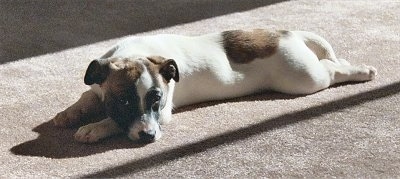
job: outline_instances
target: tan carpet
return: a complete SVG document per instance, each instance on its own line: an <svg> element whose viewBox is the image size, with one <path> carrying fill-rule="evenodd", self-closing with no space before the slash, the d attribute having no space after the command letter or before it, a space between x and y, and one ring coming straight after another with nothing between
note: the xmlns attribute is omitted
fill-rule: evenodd
<svg viewBox="0 0 400 179"><path fill-rule="evenodd" d="M88 87L83 84L83 75L90 60L99 56L119 38L6 63L0 65L0 116L1 128L0 178L91 177L149 177L153 178L192 177L202 178L217 177L227 178L278 177L297 177L394 178L400 176L400 49L400 0L353 0L333 1L304 0L277 3L250 10L228 14L138 34L173 33L193 35L229 29L248 28L296 29L316 32L330 41L339 56L347 59L354 64L367 64L377 67L379 75L375 81L364 83L340 85L309 96L290 96L271 92L232 100L195 105L177 110L170 124L163 126L164 135L161 141L143 146L131 143L126 136L118 136L90 145L77 143L71 138L76 129L57 129L49 121L54 115L74 102Z"/></svg>

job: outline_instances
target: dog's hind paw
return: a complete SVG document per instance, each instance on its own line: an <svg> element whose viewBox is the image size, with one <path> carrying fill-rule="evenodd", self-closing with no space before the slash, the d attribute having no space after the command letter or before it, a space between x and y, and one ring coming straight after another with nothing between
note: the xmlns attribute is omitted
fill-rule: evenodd
<svg viewBox="0 0 400 179"><path fill-rule="evenodd" d="M345 59L339 59L341 58L337 59L339 63L339 64L347 66L348 66L352 65Z"/></svg>
<svg viewBox="0 0 400 179"><path fill-rule="evenodd" d="M375 79L375 78L377 75L377 69L375 67L371 66L369 66L364 64L360 67L366 70L367 71L366 75L367 73L367 80L371 80Z"/></svg>

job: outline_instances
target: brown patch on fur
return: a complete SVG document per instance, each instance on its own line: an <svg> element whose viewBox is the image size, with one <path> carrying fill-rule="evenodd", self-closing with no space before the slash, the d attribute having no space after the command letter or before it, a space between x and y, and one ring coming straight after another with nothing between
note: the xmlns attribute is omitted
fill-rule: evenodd
<svg viewBox="0 0 400 179"><path fill-rule="evenodd" d="M171 78L173 78L177 83L179 80L179 75L178 68L175 62L171 59L167 59L163 57L159 56L149 56L151 57L147 57L147 58L151 63L147 66L149 70L153 77L154 76L159 73L160 74L163 76L163 81L165 84L169 83Z"/></svg>
<svg viewBox="0 0 400 179"><path fill-rule="evenodd" d="M121 93L127 88L132 85L134 85L135 82L140 76L143 71L143 67L137 62L131 59L127 58L123 59L111 59L110 62L109 66L111 70L106 80L102 86L106 87L111 90L115 93Z"/></svg>
<svg viewBox="0 0 400 179"><path fill-rule="evenodd" d="M222 33L223 39L223 45L225 49L227 55L230 60L236 63L249 63L257 58L261 58L268 57L275 53L277 48L279 44L279 38L281 34L284 34L284 32L270 32L266 30L260 29L256 29L252 31L234 30L230 31L226 31Z"/></svg>
<svg viewBox="0 0 400 179"><path fill-rule="evenodd" d="M152 75L150 76L156 76L157 73L158 75L160 68L161 70L161 67L164 63L166 60L166 58L159 56L151 56L146 58L152 63L146 63L147 69L148 69L150 74Z"/></svg>
<svg viewBox="0 0 400 179"><path fill-rule="evenodd" d="M146 58L148 59L148 60L154 64L159 65L163 64L167 59L163 57L159 56L151 56Z"/></svg>
<svg viewBox="0 0 400 179"><path fill-rule="evenodd" d="M113 93L118 96L121 95L127 91L127 89L132 88L136 81L140 76L146 68L150 74L156 86L160 86L165 87L169 83L169 79L166 79L164 74L162 74L163 68L171 62L165 58L158 56L147 57L147 60L137 60L126 58L125 59L121 58L110 59L109 64L109 73L106 80L101 86L103 88ZM172 78L176 76L170 77Z"/></svg>

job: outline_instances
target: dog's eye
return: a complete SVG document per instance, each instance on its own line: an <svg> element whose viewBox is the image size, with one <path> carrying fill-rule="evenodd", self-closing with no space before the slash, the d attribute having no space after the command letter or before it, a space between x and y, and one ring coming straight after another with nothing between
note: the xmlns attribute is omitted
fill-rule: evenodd
<svg viewBox="0 0 400 179"><path fill-rule="evenodd" d="M161 96L159 95L155 95L153 98L151 108L155 111L157 111L160 105Z"/></svg>
<svg viewBox="0 0 400 179"><path fill-rule="evenodd" d="M157 94L157 96L156 94L153 98L153 104L160 101L161 97L161 96Z"/></svg>
<svg viewBox="0 0 400 179"><path fill-rule="evenodd" d="M159 110L160 104L160 102L162 98L162 91L160 89L156 88L149 90L145 97L146 99L146 109L153 109L151 110L155 111Z"/></svg>
<svg viewBox="0 0 400 179"><path fill-rule="evenodd" d="M125 105L125 106L130 104L128 100L126 99L120 99L119 102L120 104Z"/></svg>
<svg viewBox="0 0 400 179"><path fill-rule="evenodd" d="M153 91L149 91L146 97L149 103L152 104L153 104L160 101L161 99L161 94L160 92L156 90L151 90Z"/></svg>

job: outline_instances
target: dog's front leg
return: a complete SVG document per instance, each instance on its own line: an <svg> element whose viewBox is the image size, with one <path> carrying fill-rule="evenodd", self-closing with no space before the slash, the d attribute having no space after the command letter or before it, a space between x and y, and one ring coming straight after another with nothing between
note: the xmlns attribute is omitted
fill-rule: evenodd
<svg viewBox="0 0 400 179"><path fill-rule="evenodd" d="M173 102L173 96L175 85L175 81L171 81L169 84L169 90L167 94L167 99L164 107L160 112L159 122L161 125L166 124L170 122L172 118Z"/></svg>
<svg viewBox="0 0 400 179"><path fill-rule="evenodd" d="M107 118L95 123L93 123L80 127L76 133L74 134L75 140L85 143L91 143L96 142L101 139L105 138L109 136L123 132L123 130L121 130L116 122L110 118Z"/></svg>
<svg viewBox="0 0 400 179"><path fill-rule="evenodd" d="M170 106L166 106L162 111L161 109L160 115L159 122L161 125L166 124L170 122L172 118L172 107Z"/></svg>
<svg viewBox="0 0 400 179"><path fill-rule="evenodd" d="M81 120L86 119L95 118L101 115L104 115L104 108L103 104L97 95L91 90L84 92L79 100L75 103L63 111L57 114L52 120L54 122L55 126L62 127L69 127L74 125L80 122Z"/></svg>

